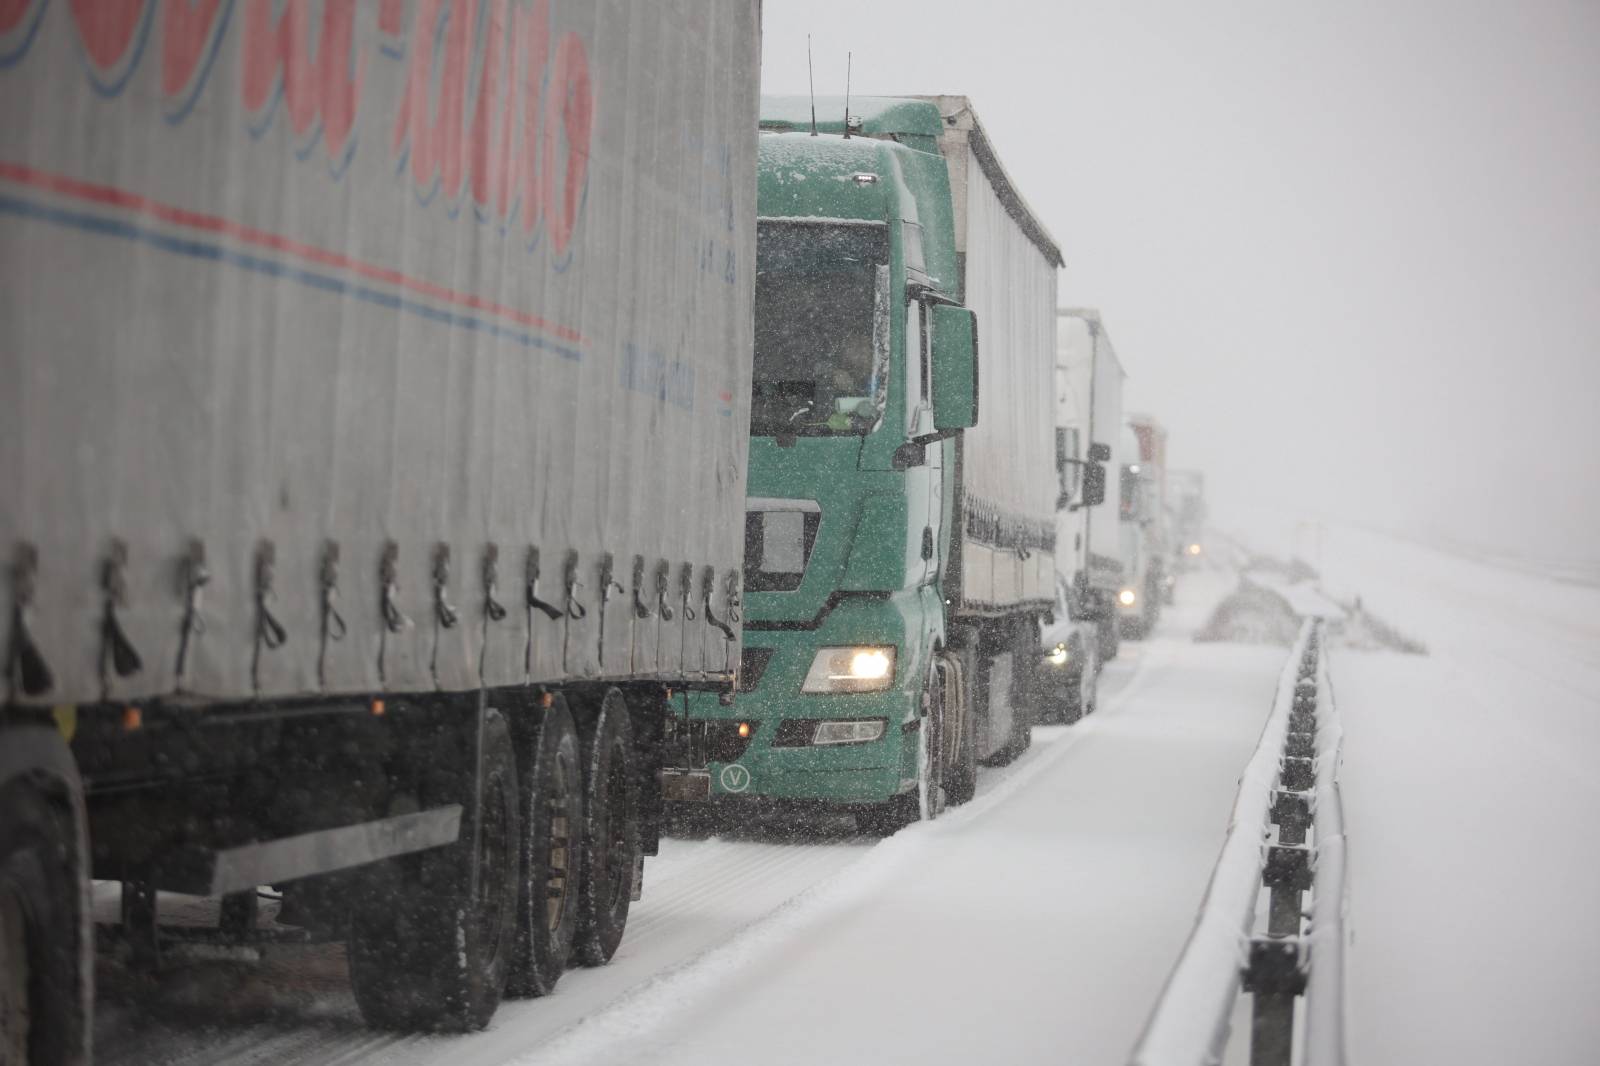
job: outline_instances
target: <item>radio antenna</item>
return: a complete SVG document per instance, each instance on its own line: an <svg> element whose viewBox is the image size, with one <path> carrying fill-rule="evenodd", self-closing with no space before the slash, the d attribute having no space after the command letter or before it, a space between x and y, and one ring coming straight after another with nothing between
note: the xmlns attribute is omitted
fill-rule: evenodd
<svg viewBox="0 0 1600 1066"><path fill-rule="evenodd" d="M850 115L849 110L851 67L853 53L847 51L847 73L844 112L844 138L848 139L850 135Z"/></svg>
<svg viewBox="0 0 1600 1066"><path fill-rule="evenodd" d="M812 63L811 37L808 33L807 41L808 79L810 83L811 118L811 136L818 136L816 113L814 81L814 75Z"/></svg>

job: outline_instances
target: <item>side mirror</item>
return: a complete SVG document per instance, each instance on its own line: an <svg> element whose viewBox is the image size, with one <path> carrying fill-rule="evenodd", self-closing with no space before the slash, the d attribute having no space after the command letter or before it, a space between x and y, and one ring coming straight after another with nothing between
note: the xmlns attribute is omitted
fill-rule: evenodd
<svg viewBox="0 0 1600 1066"><path fill-rule="evenodd" d="M935 429L941 432L951 432L972 427L977 423L979 406L978 385L978 341L976 315L966 308L947 304L935 304L932 309L932 403Z"/></svg>
<svg viewBox="0 0 1600 1066"><path fill-rule="evenodd" d="M1088 457L1091 461L1101 463L1108 463L1111 459L1111 450L1109 445L1104 443L1091 443ZM1104 472L1102 469L1102 481Z"/></svg>
<svg viewBox="0 0 1600 1066"><path fill-rule="evenodd" d="M1102 505L1106 497L1106 468L1101 461L1091 461L1084 466L1083 506L1089 507ZM1095 445L1094 448L1104 448L1104 445Z"/></svg>

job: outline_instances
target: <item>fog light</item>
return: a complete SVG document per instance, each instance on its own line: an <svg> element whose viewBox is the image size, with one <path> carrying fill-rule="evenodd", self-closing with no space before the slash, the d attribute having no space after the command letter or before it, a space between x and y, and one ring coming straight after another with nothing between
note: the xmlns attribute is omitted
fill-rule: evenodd
<svg viewBox="0 0 1600 1066"><path fill-rule="evenodd" d="M1136 592L1132 589L1122 589L1118 595L1118 600L1121 605L1128 607L1134 606L1136 599Z"/></svg>
<svg viewBox="0 0 1600 1066"><path fill-rule="evenodd" d="M1047 655L1048 661L1053 665L1059 667L1064 665L1068 662L1069 654L1068 649L1064 643L1058 643Z"/></svg>
<svg viewBox="0 0 1600 1066"><path fill-rule="evenodd" d="M872 742L881 738L885 733L886 720L882 719L823 721L818 723L812 741L813 745L837 745Z"/></svg>
<svg viewBox="0 0 1600 1066"><path fill-rule="evenodd" d="M889 688L893 683L896 650L891 646L824 647L817 651L803 683L802 691L806 693L860 692L881 691Z"/></svg>

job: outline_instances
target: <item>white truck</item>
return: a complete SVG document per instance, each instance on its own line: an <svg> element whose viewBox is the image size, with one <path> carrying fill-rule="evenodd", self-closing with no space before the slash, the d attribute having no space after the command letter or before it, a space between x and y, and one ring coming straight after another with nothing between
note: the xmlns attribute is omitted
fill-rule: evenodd
<svg viewBox="0 0 1600 1066"><path fill-rule="evenodd" d="M1113 463L1114 430L1120 425L1123 370L1098 312L1088 309L1061 309L1057 317L1056 368L1056 458L1059 487L1056 521L1056 604L1043 634L1045 665L1039 676L1055 697L1046 702L1070 722L1094 709L1097 677L1102 662L1116 655L1118 642L1115 597L1121 586L1122 565L1117 549L1118 523L1115 505L1105 505L1107 465Z"/></svg>
<svg viewBox="0 0 1600 1066"><path fill-rule="evenodd" d="M722 0L686 5L488 2L234 3L134 0L114 4L0 3L0 632L5 654L0 732L0 1062L87 1062L93 993L89 878L122 882L122 922L103 931L145 967L186 941L223 949L272 937L347 941L353 991L368 1022L391 1028L470 1029L486 1024L503 995L548 993L570 961L599 965L615 951L660 825L661 773L693 757L694 739L673 709L684 690L730 692L740 653L741 556L751 367L759 2ZM161 923L160 890L220 897L220 925L206 930ZM280 919L257 905L262 885L282 888Z"/></svg>

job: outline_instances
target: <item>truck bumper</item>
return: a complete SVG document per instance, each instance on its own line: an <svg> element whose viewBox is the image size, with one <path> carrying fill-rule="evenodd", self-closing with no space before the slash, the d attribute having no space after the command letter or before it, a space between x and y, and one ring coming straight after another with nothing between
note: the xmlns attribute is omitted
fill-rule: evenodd
<svg viewBox="0 0 1600 1066"><path fill-rule="evenodd" d="M839 612L814 631L767 631L746 627L744 638L746 652L740 690L732 706L722 706L714 697L691 696L689 716L705 721L710 732L710 799L738 802L757 798L830 807L849 807L883 803L915 788L925 639L890 639L919 631L893 604L879 601L859 611ZM890 689L872 693L803 694L804 679L818 648L888 643L896 645L896 674ZM814 744L815 723L830 720L881 720L883 734L871 741L842 744ZM895 616L891 621L875 617L886 612ZM739 736L742 724L749 736Z"/></svg>

